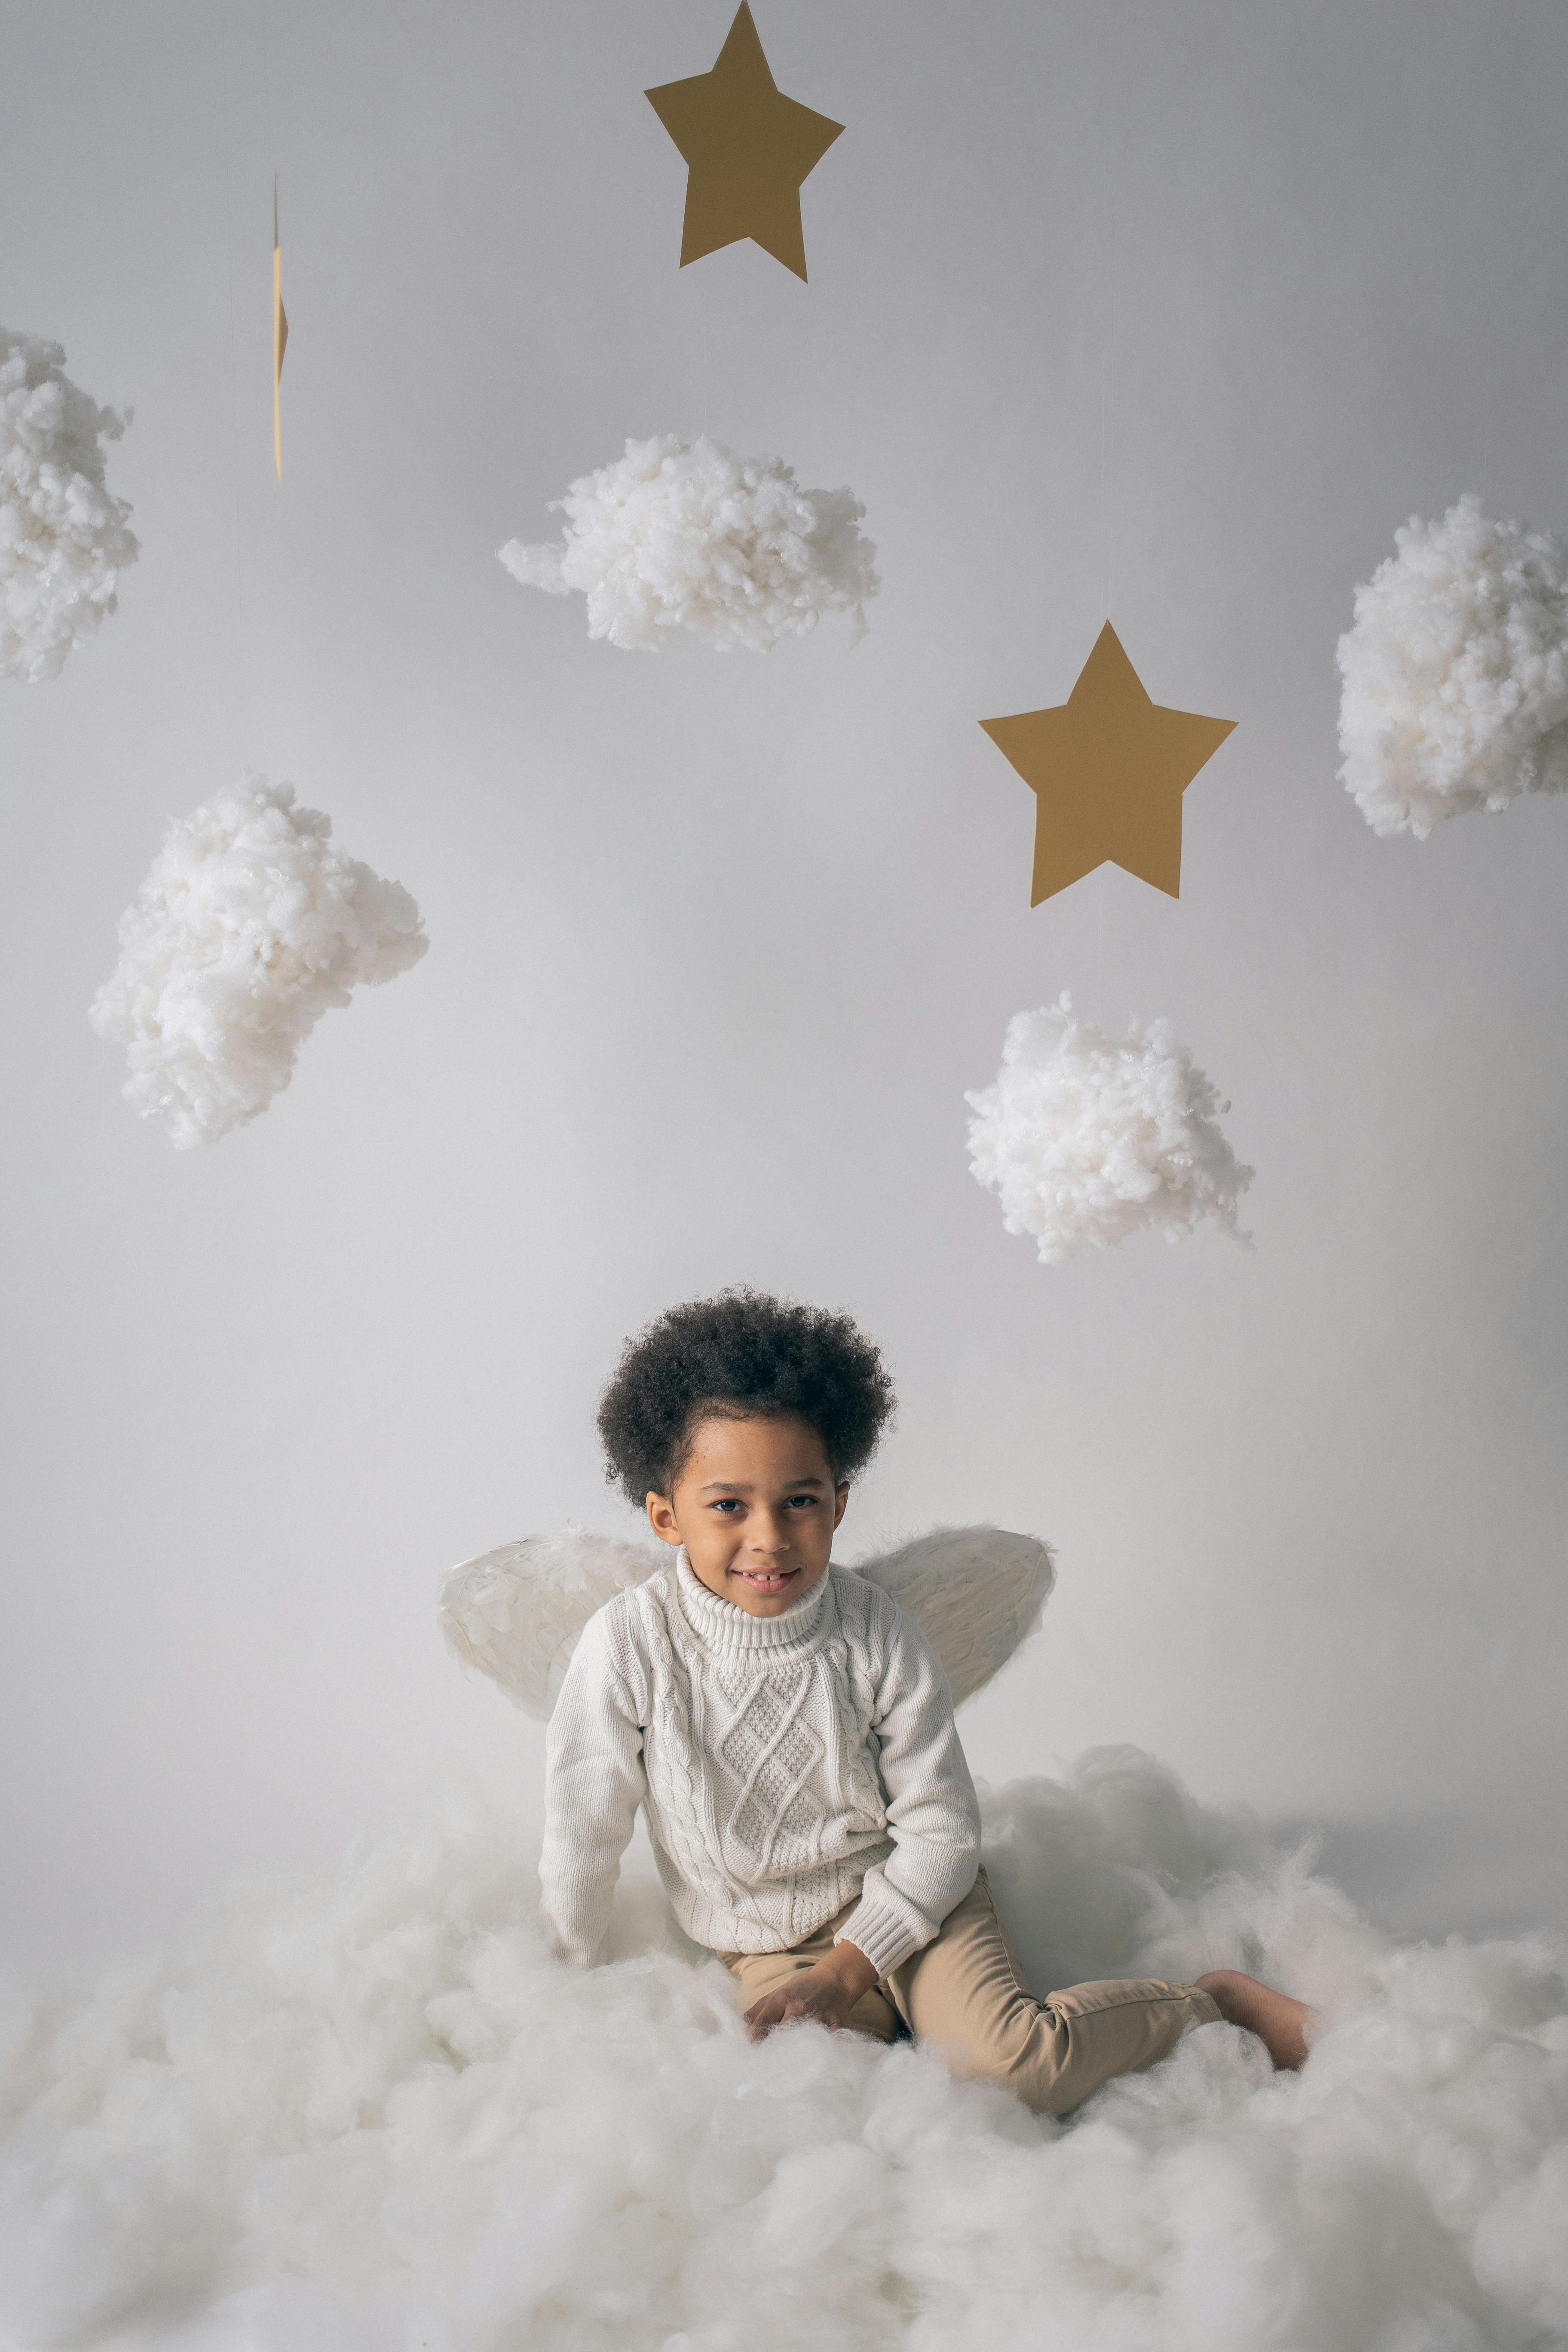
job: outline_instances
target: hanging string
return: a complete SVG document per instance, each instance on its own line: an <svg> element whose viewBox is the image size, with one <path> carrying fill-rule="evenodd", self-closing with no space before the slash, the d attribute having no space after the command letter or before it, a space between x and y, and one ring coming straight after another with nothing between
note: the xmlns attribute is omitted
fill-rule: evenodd
<svg viewBox="0 0 1568 2352"><path fill-rule="evenodd" d="M231 10L224 8L219 11L225 92L224 112L228 132L225 142L226 237L228 289L228 327L230 373L230 443L235 536L235 645L234 666L241 719L241 763L249 749L247 740L249 695L246 627L246 593L241 477L238 387L240 379L235 281L234 231L234 180L236 137L235 76L233 67Z"/></svg>
<svg viewBox="0 0 1568 2352"><path fill-rule="evenodd" d="M1100 514L1103 588L1102 609L1105 620L1110 618L1110 542L1107 478L1108 396L1105 384L1105 364L1102 357L1100 404Z"/></svg>
<svg viewBox="0 0 1568 2352"><path fill-rule="evenodd" d="M260 17L262 46L261 79L264 128L267 144L274 159L271 330L273 416L273 502L282 478L280 380L289 329L282 297L281 256L279 218L279 163L273 90L273 27L270 0L262 0Z"/></svg>
<svg viewBox="0 0 1568 2352"><path fill-rule="evenodd" d="M1104 289L1112 283L1113 254L1107 253L1107 266L1100 272L1098 283L1100 313L1099 336L1100 422L1099 514L1102 588L1101 612L1104 622L1110 623L1111 580L1108 471L1108 428L1110 349L1110 322ZM1094 879L1097 898L1094 961L1096 1010L1093 1017L1105 1018L1105 911L1110 869L1103 866ZM1103 127L1105 109L1102 101L1099 109L1102 127L1096 142L1100 192L1098 211L1101 235L1109 247L1111 241L1108 144Z"/></svg>

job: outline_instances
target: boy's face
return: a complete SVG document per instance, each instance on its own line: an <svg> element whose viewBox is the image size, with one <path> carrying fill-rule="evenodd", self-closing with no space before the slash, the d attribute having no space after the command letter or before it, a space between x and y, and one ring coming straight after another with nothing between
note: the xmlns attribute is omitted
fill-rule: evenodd
<svg viewBox="0 0 1568 2352"><path fill-rule="evenodd" d="M648 1493L647 1511L655 1532L672 1547L685 1543L692 1571L709 1591L761 1618L780 1615L821 1579L828 1565L834 1531L841 1519L848 1494L847 1482L837 1484L820 1436L804 1422L788 1417L714 1418L701 1422L668 1496Z"/></svg>

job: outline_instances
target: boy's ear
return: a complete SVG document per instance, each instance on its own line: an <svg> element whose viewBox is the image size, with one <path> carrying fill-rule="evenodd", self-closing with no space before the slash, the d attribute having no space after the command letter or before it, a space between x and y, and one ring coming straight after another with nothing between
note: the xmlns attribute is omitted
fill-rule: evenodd
<svg viewBox="0 0 1568 2352"><path fill-rule="evenodd" d="M668 1545L679 1548L683 1541L670 1499L650 1490L644 1500L649 1524L656 1535Z"/></svg>
<svg viewBox="0 0 1568 2352"><path fill-rule="evenodd" d="M847 1481L841 1481L836 1488L834 1528L836 1530L842 1520L849 1495L849 1485Z"/></svg>

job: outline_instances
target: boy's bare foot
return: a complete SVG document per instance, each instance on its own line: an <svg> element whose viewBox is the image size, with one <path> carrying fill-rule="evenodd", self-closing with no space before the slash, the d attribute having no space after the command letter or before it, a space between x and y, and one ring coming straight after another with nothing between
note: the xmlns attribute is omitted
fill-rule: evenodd
<svg viewBox="0 0 1568 2352"><path fill-rule="evenodd" d="M1277 2070L1296 2070L1303 2064L1307 2054L1307 2032L1314 2014L1306 2005L1238 1971L1220 1969L1194 1979L1195 1987L1212 1996L1225 2019L1253 2032L1263 2042Z"/></svg>

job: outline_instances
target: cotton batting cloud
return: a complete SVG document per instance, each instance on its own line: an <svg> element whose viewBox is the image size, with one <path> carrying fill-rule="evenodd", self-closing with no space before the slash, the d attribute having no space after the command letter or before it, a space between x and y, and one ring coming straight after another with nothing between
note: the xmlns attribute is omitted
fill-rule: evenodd
<svg viewBox="0 0 1568 2352"><path fill-rule="evenodd" d="M1472 809L1500 810L1521 793L1568 789L1568 545L1553 535L1487 520L1476 497L1467 494L1436 524L1414 519L1395 532L1395 551L1355 593L1353 625L1337 645L1342 688L1340 722L1341 777L1375 833L1426 838L1437 822Z"/></svg>
<svg viewBox="0 0 1568 2352"><path fill-rule="evenodd" d="M1073 1017L1068 993L1058 1004L1016 1014L1007 1027L1001 1072L989 1088L965 1096L974 1113L969 1127L972 1173L1000 1197L1007 1232L1035 1236L1041 1263L1054 1265L1148 1230L1160 1230L1173 1242L1207 1220L1236 1234L1238 1199L1255 1173L1237 1160L1212 1114L1228 1108L1163 1019L1145 1024L1134 1018L1120 1038Z"/></svg>
<svg viewBox="0 0 1568 2352"><path fill-rule="evenodd" d="M555 508L568 518L563 542L526 546L514 539L500 551L500 560L519 581L559 594L579 590L587 599L589 635L625 648L657 650L680 629L723 651L737 646L763 652L835 613L851 613L863 627L863 604L878 592L873 544L857 528L866 510L848 490L801 489L792 468L774 459L743 460L703 436L689 443L669 436L626 443L624 457L574 482Z"/></svg>
<svg viewBox="0 0 1568 2352"><path fill-rule="evenodd" d="M138 542L126 525L132 509L106 490L101 441L119 438L130 416L96 404L63 374L64 350L57 343L0 328L0 677L37 683L58 675L71 650L85 644L117 606L118 575L137 558Z"/></svg>
<svg viewBox="0 0 1568 2352"><path fill-rule="evenodd" d="M472 1810L361 1845L335 1875L243 1883L172 1956L121 1967L93 1993L0 1991L0 2344L100 2352L1543 2352L1568 2340L1568 2024L1560 1952L1544 1940L1400 1944L1243 1814L1199 1806L1153 1759L1119 1748L1092 1752L1063 1780L1018 1780L984 1798L985 1865L1028 1979L1038 1990L1125 1974L1185 1979L1215 1966L1242 1967L1309 2000L1321 2019L1301 2073L1275 2075L1255 2039L1220 2022L1195 2029L1160 2066L1109 2084L1065 2123L1030 2116L1000 2088L951 2079L937 2051L797 2023L752 2043L723 1966L680 1939L647 1859L634 1851L618 1895L611 1964L578 1972L552 1958L538 1912L534 1840L517 1817Z"/></svg>
<svg viewBox="0 0 1568 2352"><path fill-rule="evenodd" d="M347 1005L353 987L387 982L419 961L428 945L413 897L332 844L330 818L297 804L293 787L252 775L173 824L132 905L120 919L120 963L89 1008L98 1034L126 1044L132 1075L124 1097L142 1117L160 1119L177 1150L210 1142L258 1116L289 1081L300 1047L326 1010Z"/></svg>

